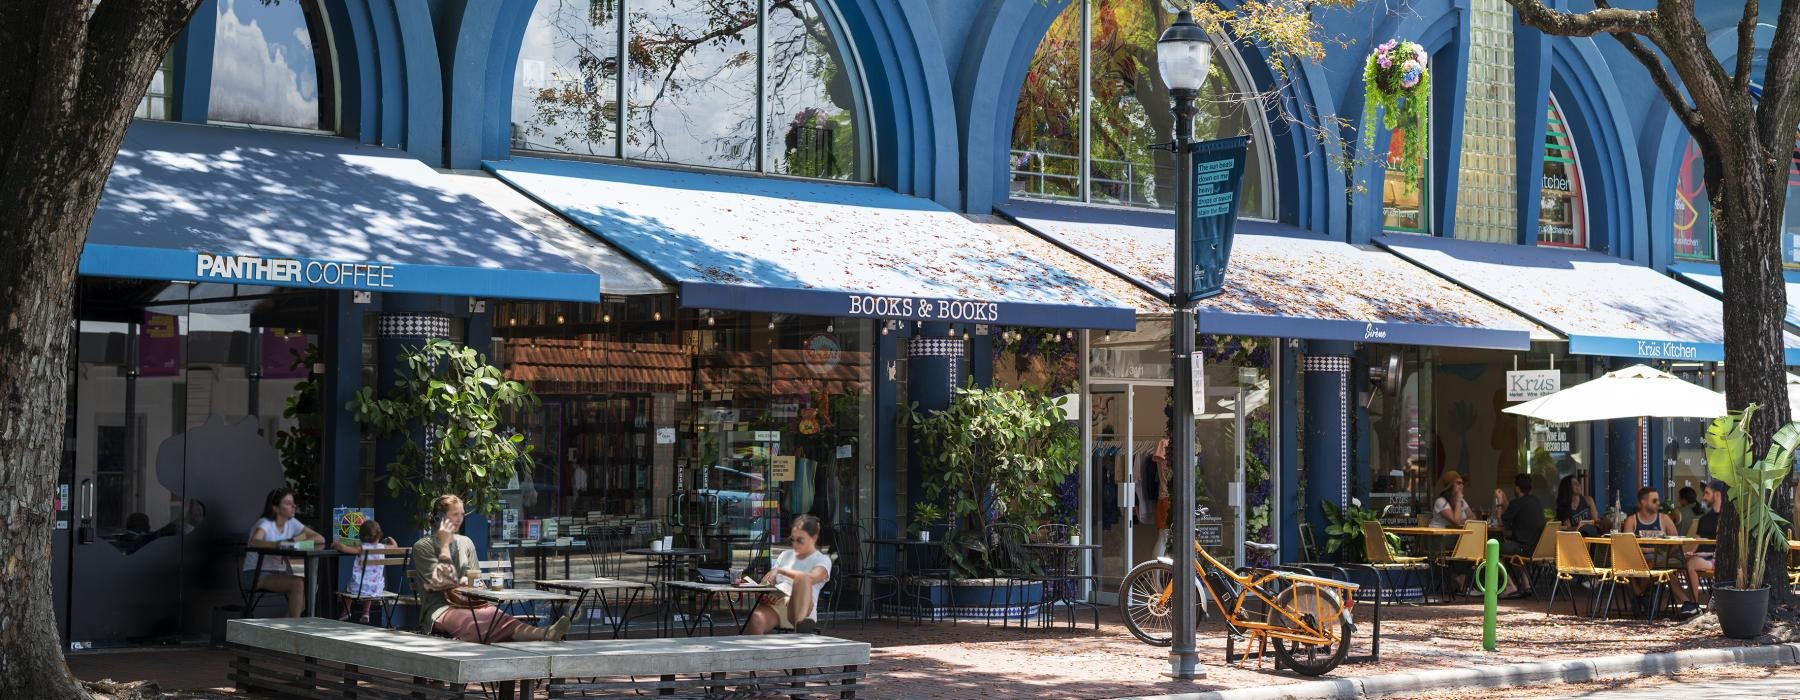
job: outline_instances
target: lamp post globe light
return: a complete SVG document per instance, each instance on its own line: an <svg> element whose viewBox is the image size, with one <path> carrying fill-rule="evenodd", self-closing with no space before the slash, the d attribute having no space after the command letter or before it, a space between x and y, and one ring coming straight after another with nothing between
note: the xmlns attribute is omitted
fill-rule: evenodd
<svg viewBox="0 0 1800 700"><path fill-rule="evenodd" d="M1192 250L1194 218L1193 124L1199 92L1207 77L1213 47L1204 30L1194 20L1190 11L1184 7L1174 22L1158 37L1157 64L1161 77L1170 90L1175 121L1173 141L1169 146L1175 158L1176 223L1172 333L1171 343L1174 384L1174 421L1170 453L1179 459L1173 473L1174 580L1172 640L1170 654L1171 676L1178 678L1201 678L1206 674L1199 668L1196 645L1197 586L1188 583L1195 566L1194 381L1196 328Z"/></svg>

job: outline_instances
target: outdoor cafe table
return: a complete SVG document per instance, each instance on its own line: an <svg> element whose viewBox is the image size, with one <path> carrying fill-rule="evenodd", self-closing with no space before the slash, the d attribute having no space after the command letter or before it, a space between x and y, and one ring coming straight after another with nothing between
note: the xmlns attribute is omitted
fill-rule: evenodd
<svg viewBox="0 0 1800 700"><path fill-rule="evenodd" d="M701 559L710 555L712 551L701 548L672 548L664 549L642 548L625 549L625 554L639 556L658 558L657 567L663 574L662 578L668 579L676 561L683 558Z"/></svg>
<svg viewBox="0 0 1800 700"><path fill-rule="evenodd" d="M566 604L577 602L579 597L565 594L533 589L491 589L479 587L461 587L456 590L468 597L493 603L509 614L518 617L513 608L518 605L540 602L547 602L559 609ZM484 633L477 622L476 631L479 640L484 644L489 642L488 636L493 630ZM445 614L454 614L454 609Z"/></svg>
<svg viewBox="0 0 1800 700"><path fill-rule="evenodd" d="M508 550L523 553L529 552L535 557L535 579L545 578L547 556L554 553L561 553L564 565L564 577L569 578L571 568L570 559L571 553L587 550L587 543L583 540L573 539L566 544L555 541L503 541L494 543L491 548L497 550Z"/></svg>
<svg viewBox="0 0 1800 700"><path fill-rule="evenodd" d="M603 620L612 619L607 625L612 628L614 638L619 638L626 620L625 615L636 602L640 593L644 590L653 588L652 584L646 582L612 578L597 577L585 579L539 580L534 583L541 589L576 594L576 601L573 609L578 616L588 595L592 595L597 602ZM608 601L609 591L630 595L624 601L620 615L612 615ZM591 615L587 622L591 637Z"/></svg>
<svg viewBox="0 0 1800 700"><path fill-rule="evenodd" d="M1406 536L1458 536L1469 533L1468 529L1460 528L1451 528L1416 526L1397 526L1391 527L1383 526L1383 531Z"/></svg>
<svg viewBox="0 0 1800 700"><path fill-rule="evenodd" d="M687 636L693 636L705 614L711 610L715 596L723 595L726 599L726 606L738 628L739 636L744 633L756 604L754 599L749 603L740 623L737 601L748 595L771 593L780 594L781 590L773 586L757 584L753 585L740 583L726 584L685 581L667 581L663 585L670 590L668 598L672 608L679 608L679 599L685 592L698 600L692 613L686 616L684 627Z"/></svg>
<svg viewBox="0 0 1800 700"><path fill-rule="evenodd" d="M303 617L314 617L314 603L317 595L318 567L314 562L330 562L334 565L338 558L343 555L328 543L320 544L309 550L301 550L286 548L271 544L249 545L245 547L246 556L255 556L255 572L251 584L252 591L261 576L267 573L262 570L262 561L264 557L275 556L304 560L304 606ZM254 616L247 597L245 601L245 616Z"/></svg>
<svg viewBox="0 0 1800 700"><path fill-rule="evenodd" d="M1033 542L1022 545L1026 548L1054 553L1056 560L1056 571L1068 577L1068 580L1057 582L1073 584L1074 580L1082 577L1069 567L1067 559L1070 554L1099 550L1100 546L1096 544L1074 544L1066 542ZM1050 603L1060 600L1069 604L1073 615L1073 606L1077 604L1088 605L1087 601L1075 601L1078 589L1071 584L1067 588L1058 584Z"/></svg>
<svg viewBox="0 0 1800 700"><path fill-rule="evenodd" d="M1698 545L1716 545L1716 540L1712 539L1685 537L1637 537L1637 544L1644 546L1675 546ZM1606 545L1612 541L1609 537L1585 537L1584 540L1591 545Z"/></svg>

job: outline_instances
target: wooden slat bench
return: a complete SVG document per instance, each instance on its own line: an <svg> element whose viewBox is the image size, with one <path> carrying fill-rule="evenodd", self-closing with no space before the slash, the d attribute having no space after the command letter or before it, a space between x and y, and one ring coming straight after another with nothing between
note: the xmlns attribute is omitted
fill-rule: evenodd
<svg viewBox="0 0 1800 700"><path fill-rule="evenodd" d="M462 699L469 684L492 683L502 698L528 691L533 682L549 678L551 657L542 653L460 641L319 618L230 620L227 624L227 642L232 652L232 677L239 690L278 696L312 698L325 694L341 697Z"/></svg>
<svg viewBox="0 0 1800 700"><path fill-rule="evenodd" d="M589 698L635 698L645 695L681 699L855 696L869 662L869 644L813 635L519 642L484 645L317 618L230 620L227 629L233 679L241 691L279 697L414 698L461 700L471 684L488 684L500 698L532 698L534 687L547 680L551 697L579 694Z"/></svg>
<svg viewBox="0 0 1800 700"><path fill-rule="evenodd" d="M577 694L584 698L634 698L650 695L665 698L700 700L712 698L821 697L855 698L870 658L870 644L811 634L657 639L566 640L562 642L517 642L495 646L550 655L550 697Z"/></svg>

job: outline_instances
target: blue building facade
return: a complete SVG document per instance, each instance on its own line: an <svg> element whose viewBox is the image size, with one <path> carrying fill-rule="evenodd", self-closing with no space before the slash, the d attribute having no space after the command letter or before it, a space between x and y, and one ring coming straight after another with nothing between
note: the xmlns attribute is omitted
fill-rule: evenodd
<svg viewBox="0 0 1800 700"><path fill-rule="evenodd" d="M1113 551L1096 562L1103 574L1155 553L1155 486L1147 458L1161 432L1167 329L1155 236L1170 227L1165 164L1143 148L1168 136L1152 42L1170 15L1152 0L588 0L314 0L276 5L208 0L182 34L140 111L83 260L83 361L100 371L72 429L67 483L78 498L98 483L107 515L73 522L57 549L65 635L73 644L192 632L225 591L196 586L182 617L117 628L114 614L94 607L103 574L188 550L130 533L129 516L147 511L149 532L196 527L187 483L207 475L200 452L169 453L215 416L229 455L256 452L257 476L202 507L227 539L256 509L217 504L294 478L253 436L224 437L233 416L274 416L303 381L331 408L392 372L406 343L443 336L483 349L558 407L523 419L554 462L515 489L521 521L625 512L681 529L683 508L734 493L781 517L822 510L835 520L906 520L919 473L894 418L908 404L941 405L961 382L1047 382L1080 396L1089 457L1080 477L1080 523ZM1719 306L1710 227L1687 137L1639 66L1613 40L1546 37L1517 23L1501 0L1421 0L1318 12L1326 58L1282 65L1263 48L1222 32L1201 126L1206 136L1252 135L1254 156L1239 210L1247 227L1227 294L1201 311L1212 381L1203 467L1230 545L1275 540L1288 560L1311 556L1303 524L1320 533L1320 503L1360 500L1405 521L1425 513L1447 471L1466 476L1476 505L1523 472L1549 490L1579 472L1597 501L1700 479L1696 424L1658 421L1548 427L1501 415L1509 371L1558 369L1563 385L1641 361L1720 387ZM1418 42L1431 55L1432 87L1424 177L1408 182L1386 167L1404 135L1363 123L1362 64L1370 47L1391 37ZM368 439L341 410L315 423L261 421L259 431L311 436L319 450L312 517L329 518L331 506L371 506L398 533L411 513L372 476L392 446ZM778 447L817 483L766 498L763 477L711 476L709 450L754 447L699 439L708 420L716 433L789 432ZM1721 57L1735 55L1736 2L1700 10ZM232 359L238 347L313 353L286 363ZM183 412L138 423L140 392ZM1068 361L1076 376L1047 379L1042 367ZM612 351L660 361L594 360ZM516 539L500 522L484 542ZM749 385L723 378L754 366Z"/></svg>

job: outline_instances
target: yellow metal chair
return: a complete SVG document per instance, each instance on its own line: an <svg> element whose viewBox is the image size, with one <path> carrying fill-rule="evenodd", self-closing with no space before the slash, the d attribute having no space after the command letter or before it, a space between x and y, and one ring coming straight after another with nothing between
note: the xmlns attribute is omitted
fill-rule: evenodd
<svg viewBox="0 0 1800 700"><path fill-rule="evenodd" d="M1467 566L1471 569L1485 557L1485 545L1488 538L1488 524L1484 521L1470 520L1463 525L1465 533L1458 536L1451 550L1438 558L1435 563L1447 573L1453 567ZM1449 597L1453 599L1464 592L1460 590L1449 590ZM1444 580L1453 585L1455 580L1454 576L1444 576Z"/></svg>
<svg viewBox="0 0 1800 700"><path fill-rule="evenodd" d="M1563 530L1559 526L1553 529L1548 527L1541 532L1533 552L1529 555L1509 555L1502 558L1506 563L1514 566L1531 578L1533 592L1542 591L1538 586L1539 580L1545 572L1554 572L1556 561L1556 540L1555 533Z"/></svg>
<svg viewBox="0 0 1800 700"><path fill-rule="evenodd" d="M1635 580L1643 580L1651 584L1648 618L1653 621L1660 605L1662 591L1670 587L1675 569L1654 569L1648 562L1634 533L1613 533L1608 537L1612 559L1611 571L1604 585L1606 592L1605 612L1610 614L1613 594L1618 584L1627 584Z"/></svg>
<svg viewBox="0 0 1800 700"><path fill-rule="evenodd" d="M1601 584L1610 579L1611 569L1598 567L1594 563L1583 535L1579 531L1562 530L1554 533L1555 559L1555 576L1546 611L1553 612L1555 599L1558 591L1565 583L1570 586L1569 597L1572 614L1580 614L1575 600L1578 577L1585 577L1596 582L1595 600L1590 602L1590 614L1597 601Z"/></svg>
<svg viewBox="0 0 1800 700"><path fill-rule="evenodd" d="M1394 590L1389 586L1387 574L1394 572L1414 575L1426 591L1430 587L1429 579L1432 568L1426 557L1399 555L1394 553L1388 545L1386 533L1378 522L1366 521L1361 523L1365 553L1369 565L1380 579L1381 586L1384 591Z"/></svg>

